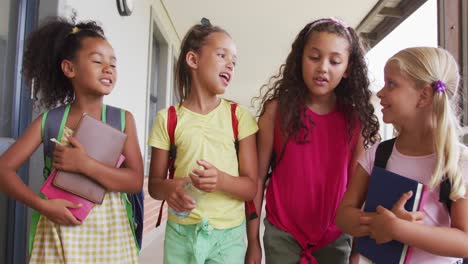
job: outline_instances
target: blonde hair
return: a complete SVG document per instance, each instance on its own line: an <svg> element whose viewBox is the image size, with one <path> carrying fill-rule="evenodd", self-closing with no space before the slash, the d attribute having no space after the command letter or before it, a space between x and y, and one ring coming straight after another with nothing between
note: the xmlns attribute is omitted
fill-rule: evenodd
<svg viewBox="0 0 468 264"><path fill-rule="evenodd" d="M436 154L436 161L429 186L433 188L440 184L447 177L450 181L452 188L451 187L450 199L454 201L465 196L466 188L462 175L461 160L464 159L465 154L462 149L463 145L460 141L461 130L458 115L458 90L460 78L458 65L452 55L447 51L441 48L421 47L403 49L388 60L388 62L396 62L402 72L406 73L409 77L415 81L418 88L430 85L439 80L446 84L446 90L443 92L434 92L432 118L434 129L434 139Z"/></svg>

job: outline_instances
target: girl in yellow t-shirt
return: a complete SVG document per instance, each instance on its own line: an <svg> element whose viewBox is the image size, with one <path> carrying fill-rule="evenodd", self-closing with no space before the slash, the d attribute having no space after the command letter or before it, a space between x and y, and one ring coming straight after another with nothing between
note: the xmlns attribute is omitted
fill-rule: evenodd
<svg viewBox="0 0 468 264"><path fill-rule="evenodd" d="M219 263L243 263L246 247L244 239L246 231L245 220L244 201L252 199L256 193L257 171L257 159L255 135L258 128L252 115L244 108L238 106L235 112L238 123L239 155L237 159L231 117L231 103L217 97L224 93L233 76L237 57L236 47L228 33L224 30L205 21L203 25L194 25L185 36L181 46L181 52L176 67L176 80L180 103L176 108L177 124L174 135L177 154L175 161L174 179L165 180L167 174L170 146L170 142L167 125L168 109L163 110L158 113L151 132L149 143L152 147L152 153L149 182L149 193L155 199L167 201L170 209L165 238L164 255L164 263L204 263L212 261ZM193 193L202 193L201 198L195 197ZM180 214L188 211L188 215Z"/></svg>

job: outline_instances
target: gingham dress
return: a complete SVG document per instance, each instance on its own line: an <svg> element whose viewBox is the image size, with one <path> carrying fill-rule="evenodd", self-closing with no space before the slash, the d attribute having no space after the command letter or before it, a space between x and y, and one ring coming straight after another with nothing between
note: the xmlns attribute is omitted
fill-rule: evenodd
<svg viewBox="0 0 468 264"><path fill-rule="evenodd" d="M118 263L138 263L137 250L126 211L125 206L120 193L108 192L105 196L102 205L96 205L81 225L72 227L58 225L41 215L37 227L31 256L30 263L45 263L49 264L62 263L84 264L93 263L111 264Z"/></svg>

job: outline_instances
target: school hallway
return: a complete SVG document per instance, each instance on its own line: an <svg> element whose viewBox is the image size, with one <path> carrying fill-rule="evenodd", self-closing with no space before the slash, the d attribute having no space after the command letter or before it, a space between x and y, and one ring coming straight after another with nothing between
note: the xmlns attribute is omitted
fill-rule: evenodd
<svg viewBox="0 0 468 264"><path fill-rule="evenodd" d="M163 255L164 239L165 221L158 229L157 233L151 235L154 235L154 239L147 245L143 245L143 249L139 258L139 264L156 264L163 263ZM263 203L262 214L262 219L260 227L260 237L263 238L264 228L263 220L265 212L264 207L265 203ZM263 253L262 263L264 263L264 255ZM263 239L261 239L262 247L263 249Z"/></svg>

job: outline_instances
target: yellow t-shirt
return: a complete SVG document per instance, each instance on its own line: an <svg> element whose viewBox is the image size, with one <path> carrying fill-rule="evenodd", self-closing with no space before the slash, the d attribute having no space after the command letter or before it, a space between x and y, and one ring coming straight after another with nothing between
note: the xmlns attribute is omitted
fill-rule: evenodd
<svg viewBox="0 0 468 264"><path fill-rule="evenodd" d="M205 115L193 112L182 106L176 106L177 118L177 125L175 131L175 144L177 148L177 153L175 164L174 178L188 177L189 172L197 167L196 160L205 160L220 170L234 176L239 176L238 163L234 142L230 102L222 99L219 105L209 113ZM245 220L244 202L219 191L206 194L197 203L196 207L186 219L180 219L169 213L169 219L180 224L198 224L202 218L207 218L212 226L217 229L226 229L240 225ZM153 126L148 143L153 147L169 151L170 143L167 128L167 109L159 111ZM239 106L236 110L236 114L238 121L238 137L239 141L257 132L258 127L254 118L245 108Z"/></svg>

